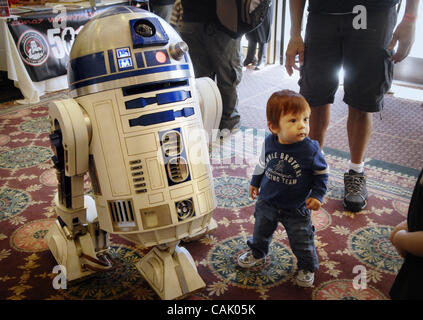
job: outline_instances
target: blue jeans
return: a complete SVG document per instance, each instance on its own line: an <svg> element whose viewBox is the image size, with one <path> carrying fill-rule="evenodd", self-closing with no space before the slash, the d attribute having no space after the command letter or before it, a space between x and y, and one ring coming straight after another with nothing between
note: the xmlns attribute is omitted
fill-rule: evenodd
<svg viewBox="0 0 423 320"><path fill-rule="evenodd" d="M259 198L256 204L254 213L255 221L253 237L248 238L247 244L250 248L255 258L261 258L268 254L269 248L273 234L277 228L280 221L283 225L288 235L290 245L293 252L297 259L297 265L299 270L304 269L312 272L318 269L318 258L314 242L315 229L312 223L311 216L311 210L304 207L296 209L288 210L279 209L274 207Z"/></svg>

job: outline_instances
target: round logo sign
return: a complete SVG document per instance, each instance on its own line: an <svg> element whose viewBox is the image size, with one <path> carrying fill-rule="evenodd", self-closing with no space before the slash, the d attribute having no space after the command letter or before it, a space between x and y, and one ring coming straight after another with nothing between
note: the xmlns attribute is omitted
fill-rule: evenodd
<svg viewBox="0 0 423 320"><path fill-rule="evenodd" d="M17 45L20 55L24 62L32 66L39 66L43 64L47 60L49 56L49 47L46 40L42 34L34 30L30 30L23 33L20 37Z"/></svg>

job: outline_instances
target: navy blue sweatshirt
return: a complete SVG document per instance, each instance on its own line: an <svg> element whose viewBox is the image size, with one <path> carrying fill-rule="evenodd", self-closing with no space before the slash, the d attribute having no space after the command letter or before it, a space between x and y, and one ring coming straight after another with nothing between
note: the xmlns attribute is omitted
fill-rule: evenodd
<svg viewBox="0 0 423 320"><path fill-rule="evenodd" d="M260 188L259 193L259 198L280 209L295 209L304 206L307 198L312 197L317 199L323 203L323 198L327 190L328 172L328 166L320 149L319 143L307 137L300 142L292 144L280 144L276 135L269 135L265 139L260 157L259 162L256 166L252 176L251 185Z"/></svg>

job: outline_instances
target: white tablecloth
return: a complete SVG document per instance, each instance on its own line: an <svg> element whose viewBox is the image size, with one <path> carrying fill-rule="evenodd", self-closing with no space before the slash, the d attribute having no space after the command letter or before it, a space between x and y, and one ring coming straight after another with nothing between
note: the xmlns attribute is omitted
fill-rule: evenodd
<svg viewBox="0 0 423 320"><path fill-rule="evenodd" d="M68 88L67 76L65 75L38 82L33 82L30 77L20 57L12 36L7 25L7 19L0 16L0 70L7 71L9 79L14 81L15 86L19 88L24 97L25 98L16 102L23 104L31 104L39 102L41 96L47 93L62 90Z"/></svg>

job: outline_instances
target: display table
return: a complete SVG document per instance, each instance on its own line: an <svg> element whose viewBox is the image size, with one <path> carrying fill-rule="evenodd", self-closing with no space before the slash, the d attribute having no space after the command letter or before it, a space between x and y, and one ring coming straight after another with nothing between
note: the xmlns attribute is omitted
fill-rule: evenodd
<svg viewBox="0 0 423 320"><path fill-rule="evenodd" d="M33 104L39 102L41 96L49 92L63 90L68 88L67 74L67 64L71 47L75 38L84 25L89 19L113 5L127 5L128 1L115 2L105 2L94 8L90 7L89 2L77 7L73 6L65 11L59 11L52 7L40 12L32 12L6 18L0 17L0 70L7 71L8 78L14 81L15 86L20 89L24 99L16 101L22 104ZM53 19L60 14L64 17L66 12L66 18L54 21Z"/></svg>
<svg viewBox="0 0 423 320"><path fill-rule="evenodd" d="M25 99L17 100L18 103L25 104L31 104L39 102L39 97L47 93L62 90L68 88L67 76L63 75L45 80L36 82L32 81L19 54L12 36L7 26L6 19L2 18L0 25L0 38L2 39L0 42L0 57L1 55L0 69L7 72L8 78L14 81L16 87L18 87Z"/></svg>

